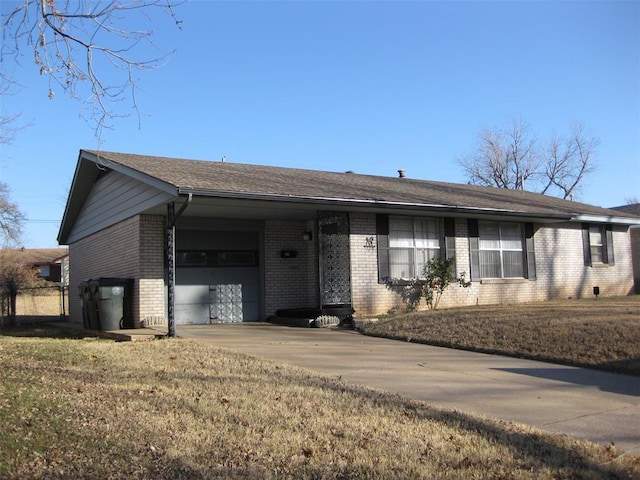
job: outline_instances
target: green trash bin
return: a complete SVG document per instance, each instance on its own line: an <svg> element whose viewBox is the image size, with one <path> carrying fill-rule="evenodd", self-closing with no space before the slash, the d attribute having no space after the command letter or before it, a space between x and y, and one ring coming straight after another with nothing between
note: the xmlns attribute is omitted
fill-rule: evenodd
<svg viewBox="0 0 640 480"><path fill-rule="evenodd" d="M94 297L97 311L99 329L105 331L129 328L133 328L131 318L129 298L131 294L131 289L132 281L128 279L102 277L93 279L89 282L89 289L92 293Z"/></svg>

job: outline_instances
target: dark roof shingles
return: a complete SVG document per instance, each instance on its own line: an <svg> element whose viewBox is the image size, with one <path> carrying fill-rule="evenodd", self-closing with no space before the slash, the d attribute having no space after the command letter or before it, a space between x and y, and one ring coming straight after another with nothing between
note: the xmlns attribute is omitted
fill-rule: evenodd
<svg viewBox="0 0 640 480"><path fill-rule="evenodd" d="M31 249L23 248L25 249L15 249L12 251L16 252L20 259L26 263L34 265L49 264L56 263L68 255L68 249L64 248L53 248Z"/></svg>
<svg viewBox="0 0 640 480"><path fill-rule="evenodd" d="M231 193L288 196L304 198L339 199L358 201L374 201L392 203L434 205L551 215L578 214L625 217L632 216L626 213L530 192L406 178L376 176L352 173L343 173L279 167L169 158L163 157L93 151L89 152L102 158L106 167L110 161L163 181L178 188L224 193Z"/></svg>

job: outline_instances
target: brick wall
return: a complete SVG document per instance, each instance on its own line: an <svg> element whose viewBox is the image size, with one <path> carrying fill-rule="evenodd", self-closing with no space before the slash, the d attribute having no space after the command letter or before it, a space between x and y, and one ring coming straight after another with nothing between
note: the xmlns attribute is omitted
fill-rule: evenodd
<svg viewBox="0 0 640 480"><path fill-rule="evenodd" d="M592 296L593 286L599 286L602 296L617 296L631 293L633 286L633 278L631 258L631 244L629 232L625 227L614 227L613 238L616 265L604 265L584 266L583 258L581 225L573 223L548 225L538 225L534 237L536 260L537 281L524 279L486 280L475 282L468 288L461 288L454 284L449 286L442 297L440 308L464 305L512 303L567 298L580 298ZM378 282L375 214L359 214L350 215L353 301L357 316L367 316L383 314L392 309L405 307L399 293ZM458 274L465 272L468 280L470 268L467 219L456 219L456 268ZM371 237L376 248L368 247Z"/></svg>
<svg viewBox="0 0 640 480"><path fill-rule="evenodd" d="M629 229L617 227L613 231L614 241L615 265L583 266L581 224L538 225L534 238L536 253L537 280L488 280L473 283L470 288L464 289L452 284L442 297L441 308L460 305L511 303L560 298L576 298L592 296L592 287L598 285L603 296L626 295L633 290L633 272ZM75 322L82 323L78 285L82 280L93 277L118 277L134 279L133 296L133 320L137 326L144 320L157 321L166 317L166 297L164 281L164 221L162 216L140 215L126 220L69 245L70 265L70 319ZM315 221L280 221L265 221L264 242L265 312L268 317L281 308L313 307L318 305L318 286L317 233ZM379 315L404 305L397 292L378 282L378 274L375 214L351 213L350 218L350 244L353 303L357 316ZM458 273L469 272L469 248L466 219L456 219L456 264ZM281 258L281 250L293 250L297 252L296 258ZM313 238L310 242L303 239L303 232L311 232Z"/></svg>
<svg viewBox="0 0 640 480"><path fill-rule="evenodd" d="M640 294L640 227L634 227L630 229L632 257L633 270L634 284L634 294Z"/></svg>
<svg viewBox="0 0 640 480"><path fill-rule="evenodd" d="M543 226L536 233L535 238L538 272L538 284L537 295L539 299L554 298L579 298L592 296L593 286L599 286L602 295L608 296L625 295L631 293L633 284L631 245L628 228L615 225L613 233L613 242L615 265L602 265L584 266L581 225L573 222L568 224Z"/></svg>
<svg viewBox="0 0 640 480"><path fill-rule="evenodd" d="M309 221L294 221L270 220L265 222L264 242L265 292L265 308L267 316L274 315L278 309L291 308L313 307L317 306L318 277L317 272L317 258L315 222ZM297 252L297 256L293 258L282 258L281 250L291 250ZM303 239L303 232L312 232L313 239L309 241Z"/></svg>
<svg viewBox="0 0 640 480"><path fill-rule="evenodd" d="M355 316L359 317L380 314L386 312L399 302L397 295L383 284L378 284L378 265L376 231L376 214L350 213L350 250L352 269L351 275L352 281L352 289L353 307L356 311Z"/></svg>
<svg viewBox="0 0 640 480"><path fill-rule="evenodd" d="M82 324L82 313L78 285L85 279L98 277L134 278L134 285L132 294L133 320L136 327L145 317L165 316L163 236L163 216L143 215L130 218L82 239L69 245L70 285L70 320Z"/></svg>
<svg viewBox="0 0 640 480"><path fill-rule="evenodd" d="M165 220L163 216L157 215L140 215L140 244L139 249L140 267L136 282L139 302L138 309L138 319L152 324L164 323L168 313L167 311L166 292L164 276L164 266L165 262L164 251L164 232Z"/></svg>

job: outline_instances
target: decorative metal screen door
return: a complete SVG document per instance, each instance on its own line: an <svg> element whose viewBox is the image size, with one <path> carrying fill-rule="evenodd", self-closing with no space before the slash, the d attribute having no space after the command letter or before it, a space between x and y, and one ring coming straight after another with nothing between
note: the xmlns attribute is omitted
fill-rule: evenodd
<svg viewBox="0 0 640 480"><path fill-rule="evenodd" d="M351 296L349 225L348 214L333 212L319 212L319 219L320 289L321 307L332 305L350 305L352 301Z"/></svg>

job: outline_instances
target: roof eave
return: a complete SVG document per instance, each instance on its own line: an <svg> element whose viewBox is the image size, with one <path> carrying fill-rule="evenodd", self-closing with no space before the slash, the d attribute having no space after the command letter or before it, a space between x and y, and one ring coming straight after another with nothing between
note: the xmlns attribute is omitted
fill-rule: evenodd
<svg viewBox="0 0 640 480"><path fill-rule="evenodd" d="M553 222L571 221L572 215L563 213L535 212L530 212L515 210L474 207L439 204L432 204L412 202L401 202L371 199L358 199L327 197L319 197L273 194L262 194L246 192L239 192L197 189L189 187L181 187L177 190L179 195L191 194L206 197L229 198L241 200L251 200L285 202L291 202L330 206L388 209L401 208L416 210L426 210L452 214L477 216L496 215L525 218L533 220Z"/></svg>
<svg viewBox="0 0 640 480"><path fill-rule="evenodd" d="M58 243L62 245L66 245L73 226L90 191L101 172L107 169L116 171L171 194L176 194L177 187L151 176L142 173L85 150L80 150L77 164L57 237Z"/></svg>
<svg viewBox="0 0 640 480"><path fill-rule="evenodd" d="M640 225L640 218L624 217L615 216L582 214L579 214L572 217L571 221L575 222L594 223L607 223L627 225Z"/></svg>
<svg viewBox="0 0 640 480"><path fill-rule="evenodd" d="M176 195L178 188L177 186L166 181L162 180L157 177L144 173L127 166L121 164L116 161L109 158L94 154L93 152L82 151L84 157L96 164L100 168L104 170L112 170L127 176L172 195Z"/></svg>
<svg viewBox="0 0 640 480"><path fill-rule="evenodd" d="M84 151L80 150L76 166L70 188L57 237L58 243L61 245L67 245L67 238L73 224L79 213L80 208L76 208L74 207L79 204L74 200L79 197L85 197L86 195L85 188L86 190L87 185L80 186L79 178L83 176L86 169L86 165L83 161L83 155Z"/></svg>

